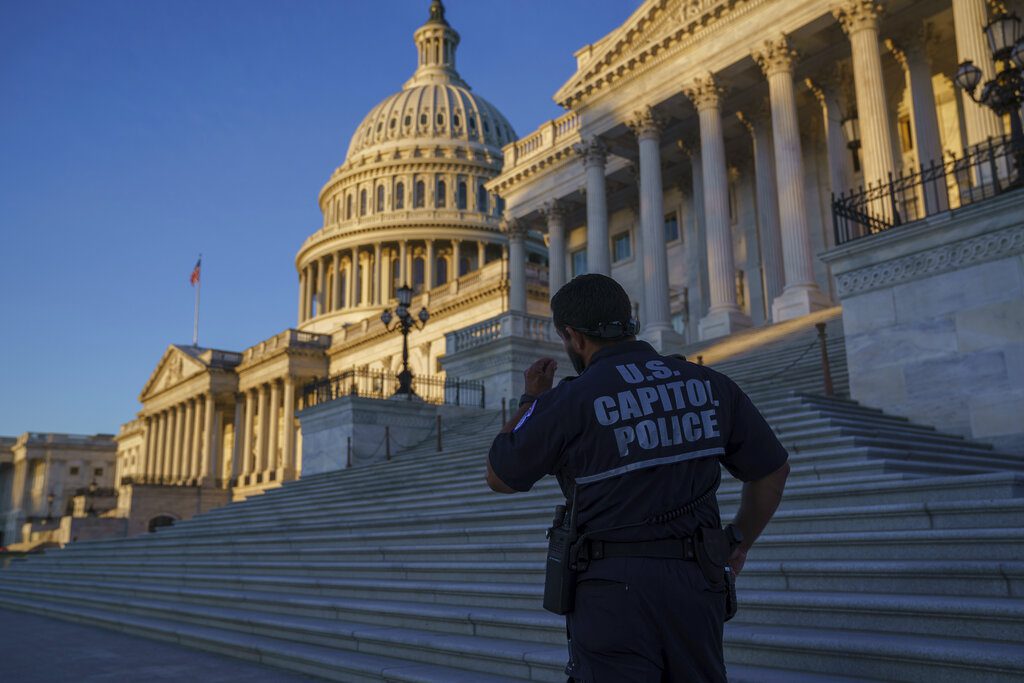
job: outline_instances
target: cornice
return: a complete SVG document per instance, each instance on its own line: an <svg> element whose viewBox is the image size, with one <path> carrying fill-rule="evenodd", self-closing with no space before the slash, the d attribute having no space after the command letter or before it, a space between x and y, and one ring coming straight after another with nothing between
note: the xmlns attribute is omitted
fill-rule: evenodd
<svg viewBox="0 0 1024 683"><path fill-rule="evenodd" d="M610 42L603 52L588 61L583 73L573 78L555 94L556 103L567 109L577 109L597 97L611 86L641 76L714 34L727 28L770 0L687 0L683 2L652 3L651 11L628 26L623 26L618 39ZM654 36L652 31L667 24L672 27L666 34ZM645 21L650 25L646 30L638 27Z"/></svg>

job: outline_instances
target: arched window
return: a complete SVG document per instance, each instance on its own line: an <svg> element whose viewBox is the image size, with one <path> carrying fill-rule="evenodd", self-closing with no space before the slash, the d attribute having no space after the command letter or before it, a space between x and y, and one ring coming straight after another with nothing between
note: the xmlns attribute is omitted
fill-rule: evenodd
<svg viewBox="0 0 1024 683"><path fill-rule="evenodd" d="M384 206L384 188L382 184L377 187L376 198L376 212L383 212L385 207Z"/></svg>
<svg viewBox="0 0 1024 683"><path fill-rule="evenodd" d="M436 208L442 208L446 207L446 184L444 180L437 180L435 203Z"/></svg>
<svg viewBox="0 0 1024 683"><path fill-rule="evenodd" d="M437 285L445 284L448 280L448 260L444 257L437 257L435 264L435 276Z"/></svg>
<svg viewBox="0 0 1024 683"><path fill-rule="evenodd" d="M404 185L402 182L398 182L395 189L395 193L394 206L395 210L399 210L404 209Z"/></svg>
<svg viewBox="0 0 1024 683"><path fill-rule="evenodd" d="M459 181L457 195L457 208L464 211L467 207L468 199L467 195L468 193L466 181Z"/></svg>
<svg viewBox="0 0 1024 683"><path fill-rule="evenodd" d="M424 259L421 257L417 257L413 259L412 266L412 281L411 285L414 290L418 292L423 290L425 277L425 268Z"/></svg>
<svg viewBox="0 0 1024 683"><path fill-rule="evenodd" d="M488 194L486 188L482 182L478 187L477 198L477 210L486 214L488 210Z"/></svg>
<svg viewBox="0 0 1024 683"><path fill-rule="evenodd" d="M346 220L350 220L352 218L353 204L353 198L351 194L349 194L346 199L346 212L345 216Z"/></svg>
<svg viewBox="0 0 1024 683"><path fill-rule="evenodd" d="M425 186L424 181L420 180L415 183L414 198L414 208L423 208L425 205Z"/></svg>
<svg viewBox="0 0 1024 683"><path fill-rule="evenodd" d="M367 211L367 192L365 188L360 191L360 216L366 215Z"/></svg>

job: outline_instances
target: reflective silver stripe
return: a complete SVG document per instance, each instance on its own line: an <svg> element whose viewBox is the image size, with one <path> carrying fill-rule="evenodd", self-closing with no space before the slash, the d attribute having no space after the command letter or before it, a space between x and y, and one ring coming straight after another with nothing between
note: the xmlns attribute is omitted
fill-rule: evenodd
<svg viewBox="0 0 1024 683"><path fill-rule="evenodd" d="M712 456L725 455L725 450L721 447L682 453L675 455L637 462L608 470L604 472L575 479L577 485L582 485L622 475L640 469L681 462L688 460Z"/></svg>

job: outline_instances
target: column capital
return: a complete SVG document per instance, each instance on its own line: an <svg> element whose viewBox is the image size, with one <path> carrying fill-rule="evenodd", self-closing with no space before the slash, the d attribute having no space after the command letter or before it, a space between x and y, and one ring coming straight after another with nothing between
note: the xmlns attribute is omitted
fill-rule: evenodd
<svg viewBox="0 0 1024 683"><path fill-rule="evenodd" d="M920 57L929 58L930 46L936 43L938 37L932 24L928 22L923 22L895 38L893 42L901 48L907 57L911 59Z"/></svg>
<svg viewBox="0 0 1024 683"><path fill-rule="evenodd" d="M833 15L849 36L866 29L877 30L879 20L884 10L883 5L875 0L846 0L833 9Z"/></svg>
<svg viewBox="0 0 1024 683"><path fill-rule="evenodd" d="M887 38L883 41L885 47L899 64L901 68L905 73L908 69L908 65L907 54L901 46L903 43L898 44L891 38Z"/></svg>
<svg viewBox="0 0 1024 683"><path fill-rule="evenodd" d="M691 137L680 138L676 140L676 148L682 153L691 158L700 156L700 141L698 137L693 136Z"/></svg>
<svg viewBox="0 0 1024 683"><path fill-rule="evenodd" d="M607 147L599 137L594 136L574 146L574 150L583 160L585 167L594 166L604 166L607 158Z"/></svg>
<svg viewBox="0 0 1024 683"><path fill-rule="evenodd" d="M501 223L501 229L508 237L509 241L520 241L524 240L528 232L528 226L522 221L510 216L505 216Z"/></svg>
<svg viewBox="0 0 1024 683"><path fill-rule="evenodd" d="M698 112L711 109L718 109L721 97L724 93L724 89L719 86L713 75L709 72L704 76L695 78L691 84L683 88L684 94L692 101Z"/></svg>
<svg viewBox="0 0 1024 683"><path fill-rule="evenodd" d="M825 107L827 103L827 98L824 90L816 81L809 77L804 79L804 83L807 88L814 96L820 106Z"/></svg>
<svg viewBox="0 0 1024 683"><path fill-rule="evenodd" d="M754 136L755 127L753 123L750 118L741 111L737 111L735 115L738 120L746 129L751 136Z"/></svg>
<svg viewBox="0 0 1024 683"><path fill-rule="evenodd" d="M658 139L664 124L662 118L650 106L646 106L641 109L634 112L632 117L627 123L628 127L632 130L635 136L640 140L651 138Z"/></svg>
<svg viewBox="0 0 1024 683"><path fill-rule="evenodd" d="M558 220L564 220L567 213L567 208L564 202L557 199L553 199L544 203L541 209L541 213L545 216L549 223Z"/></svg>
<svg viewBox="0 0 1024 683"><path fill-rule="evenodd" d="M798 56L796 51L792 49L787 38L783 33L774 38L763 41L760 47L752 51L752 56L767 78L777 73L791 73Z"/></svg>

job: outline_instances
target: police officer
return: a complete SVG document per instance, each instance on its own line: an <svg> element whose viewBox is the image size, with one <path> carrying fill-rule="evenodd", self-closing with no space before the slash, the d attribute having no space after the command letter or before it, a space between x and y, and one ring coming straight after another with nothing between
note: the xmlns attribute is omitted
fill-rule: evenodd
<svg viewBox="0 0 1024 683"><path fill-rule="evenodd" d="M638 341L629 298L620 285L609 277L591 273L572 279L551 300L553 323L578 376L551 389L557 362L547 357L537 361L525 372L526 388L518 411L493 441L487 461L487 482L494 491L509 493L527 491L546 474L556 475L562 491L576 508L575 601L567 618L570 658L566 671L572 681L601 682L726 681L722 639L728 590L726 565L738 576L749 550L777 508L789 470L787 453L748 397L726 376L678 357L662 357L646 342ZM723 534L715 492L720 481L721 465L744 483L737 517Z"/></svg>

